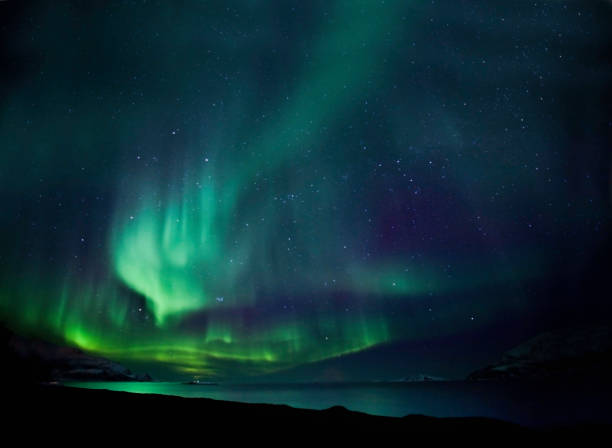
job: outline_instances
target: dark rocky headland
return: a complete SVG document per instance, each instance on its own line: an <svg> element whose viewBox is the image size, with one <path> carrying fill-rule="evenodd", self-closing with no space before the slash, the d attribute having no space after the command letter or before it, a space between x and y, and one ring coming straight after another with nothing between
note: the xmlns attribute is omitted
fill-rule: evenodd
<svg viewBox="0 0 612 448"><path fill-rule="evenodd" d="M2 375L7 381L28 382L97 381L152 381L151 377L146 373L138 374L118 363L102 357L89 355L78 349L72 347L62 346L38 339L22 337L4 328L0 328L0 338L2 342L2 354L3 364Z"/></svg>
<svg viewBox="0 0 612 448"><path fill-rule="evenodd" d="M500 361L471 373L467 380L579 380L608 381L609 375L612 370L612 329L608 326L600 325L564 329L542 333L504 353Z"/></svg>

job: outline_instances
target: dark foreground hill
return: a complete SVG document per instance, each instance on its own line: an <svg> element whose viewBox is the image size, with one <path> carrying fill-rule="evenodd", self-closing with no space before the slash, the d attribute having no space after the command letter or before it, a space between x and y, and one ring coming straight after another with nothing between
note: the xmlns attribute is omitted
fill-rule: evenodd
<svg viewBox="0 0 612 448"><path fill-rule="evenodd" d="M2 425L8 432L17 431L28 435L20 428L30 428L48 440L81 441L86 445L101 438L109 438L123 441L133 438L143 441L174 434L178 437L209 437L211 433L222 434L229 439L240 437L282 441L294 443L302 438L320 438L324 440L331 436L349 440L357 439L364 432L374 432L384 437L400 433L414 441L427 437L452 437L460 435L476 440L490 441L523 438L530 440L542 437L551 440L558 438L594 436L609 431L608 427L591 425L580 427L544 429L529 429L514 424L486 418L437 418L415 415L398 418L376 416L350 411L342 407L333 407L323 411L298 409L282 405L252 404L221 401L202 398L192 398L71 388L63 386L22 384L5 395L3 408L9 411ZM285 439L289 433L295 439Z"/></svg>

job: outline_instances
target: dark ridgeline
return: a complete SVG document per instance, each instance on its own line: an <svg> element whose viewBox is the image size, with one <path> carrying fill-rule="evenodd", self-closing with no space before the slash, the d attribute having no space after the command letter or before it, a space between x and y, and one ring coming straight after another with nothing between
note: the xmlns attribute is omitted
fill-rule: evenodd
<svg viewBox="0 0 612 448"><path fill-rule="evenodd" d="M5 381L16 383L57 382L74 380L91 381L151 381L151 377L147 374L135 374L129 369L116 362L101 357L89 355L76 348L57 345L43 340L26 338L15 334L5 328L0 327L0 336L2 344L2 375Z"/></svg>
<svg viewBox="0 0 612 448"><path fill-rule="evenodd" d="M100 440L110 439L116 441L135 440L141 443L145 441L159 441L166 437L194 439L215 436L230 440L243 437L262 440L292 442L297 438L315 438L321 440L339 437L344 441L358 440L365 433L381 435L383 443L393 443L395 435L401 434L412 442L459 436L490 442L508 441L522 439L541 442L598 440L609 432L609 426L594 424L577 424L571 427L541 428L536 429L488 418L437 418L420 415L411 415L399 418L377 416L351 411L339 406L320 411L294 408L284 405L254 404L230 402L203 398L187 398L149 394L135 394L102 390L81 389L49 385L31 385L13 388L4 401L5 409L12 410L4 422L9 434L24 427L35 427L45 438L62 442Z"/></svg>
<svg viewBox="0 0 612 448"><path fill-rule="evenodd" d="M603 325L563 329L542 333L510 350L505 353L500 361L472 373L468 376L468 380L555 380L564 379L569 381L578 380L587 380L600 382L607 381L612 370L612 328Z"/></svg>

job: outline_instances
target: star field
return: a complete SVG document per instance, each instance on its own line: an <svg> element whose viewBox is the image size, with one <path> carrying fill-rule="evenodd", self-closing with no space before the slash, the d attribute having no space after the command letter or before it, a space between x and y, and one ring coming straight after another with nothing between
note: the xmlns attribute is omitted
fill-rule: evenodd
<svg viewBox="0 0 612 448"><path fill-rule="evenodd" d="M533 2L359 1L206 2L116 1L104 2L6 2L0 3L2 80L0 107L0 180L3 208L0 218L0 320L16 330L72 345L134 366L157 366L165 375L228 378L254 377L350 356L373 377L387 374L367 364L383 352L388 375L408 369L438 369L444 375L458 374L510 343L544 328L607 316L606 295L589 272L610 237L610 61L610 2ZM460 343L465 365L445 368L445 340L463 341L470 333L478 336Z"/></svg>

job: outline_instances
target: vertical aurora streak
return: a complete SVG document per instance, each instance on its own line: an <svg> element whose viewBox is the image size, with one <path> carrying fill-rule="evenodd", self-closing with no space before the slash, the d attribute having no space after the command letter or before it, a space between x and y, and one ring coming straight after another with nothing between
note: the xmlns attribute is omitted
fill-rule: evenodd
<svg viewBox="0 0 612 448"><path fill-rule="evenodd" d="M375 79L377 67L384 61L385 39L398 28L397 4L375 9L367 2L338 2L330 13L332 26L323 26L322 37L315 42L312 57L316 61L316 70L309 69L290 96L291 100L284 101L272 124L264 127L250 156L237 168L226 168L222 175L208 175L212 170L207 167L193 185L177 185L162 208L150 202L129 217L126 224L118 230L112 246L114 263L118 276L129 286L147 298L159 324L163 323L169 315L213 308L217 304L213 290L218 290L226 305L224 291L231 291L227 299L239 305L253 304L252 291L233 291L232 285L243 283L244 269L234 266L219 268L228 256L247 268L258 262L248 252L253 243L253 235L240 242L236 251L226 231L240 206L259 211L264 216L272 198L258 199L256 203L248 195L248 186L260 176L271 175L306 148L314 148L315 157L320 157L326 145L324 136L316 136L315 130L333 121L334 114L340 113L349 106L354 95L368 90L368 80ZM252 233L271 233L276 224L273 217ZM148 184L140 187L145 195L151 190ZM204 281L197 281L198 273ZM219 148L218 153L223 153L225 148ZM124 224L126 213L122 213ZM266 285L252 285L256 288Z"/></svg>

